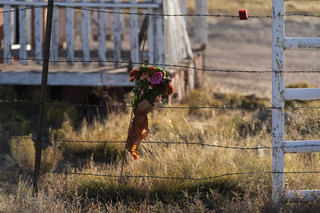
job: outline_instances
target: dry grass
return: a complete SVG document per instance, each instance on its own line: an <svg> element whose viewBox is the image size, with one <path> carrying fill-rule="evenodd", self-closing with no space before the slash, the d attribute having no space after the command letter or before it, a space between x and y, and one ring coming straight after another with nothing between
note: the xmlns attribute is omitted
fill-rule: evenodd
<svg viewBox="0 0 320 213"><path fill-rule="evenodd" d="M40 193L37 198L33 198L30 184L21 181L17 188L10 195L2 194L0 201L0 210L11 212L18 212L22 210L26 212L93 212L272 212L271 189L271 175L263 174L240 175L196 181L187 179L181 180L172 179L136 178L131 178L127 176L148 176L197 178L210 177L226 173L271 171L271 150L241 150L225 149L203 146L203 144L249 147L271 146L270 120L271 112L265 112L262 117L260 111L220 110L204 109L204 112L185 109L157 109L151 115L151 133L146 141L169 141L199 143L199 145L184 144L178 145L142 143L139 153L142 159L135 161L128 154L123 169L123 178L119 187L119 178L70 175L56 175L50 174L42 176ZM112 144L106 145L86 143L61 143L60 145L66 156L70 155L79 160L87 159L85 165L77 168L78 172L116 176L120 175L121 168L123 144ZM105 122L97 120L90 124L84 122L78 130L74 130L70 119L66 118L60 129L52 130L52 139L75 140L125 140L130 117L129 112L112 113ZM195 91L188 102L188 106L209 105L222 106L226 105L261 106L267 105L270 101L252 97L248 97L237 94L214 94L207 91ZM291 112L291 119L304 115L306 119L290 121L286 134L293 138L310 136L319 137L319 116L317 112L296 111ZM293 154L286 156L285 171L316 171L320 166L320 154ZM317 174L285 175L286 189L309 189L320 188ZM292 203L284 205L281 212L318 212L319 202L314 203ZM77 169L67 164L68 172L73 172ZM306 127L309 131L301 131ZM297 132L294 127L300 127ZM98 154L101 158L95 158Z"/></svg>

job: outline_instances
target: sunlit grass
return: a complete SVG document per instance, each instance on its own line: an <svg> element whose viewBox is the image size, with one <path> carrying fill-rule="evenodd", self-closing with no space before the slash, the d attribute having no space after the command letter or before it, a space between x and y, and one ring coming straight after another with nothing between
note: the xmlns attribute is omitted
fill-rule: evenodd
<svg viewBox="0 0 320 213"><path fill-rule="evenodd" d="M51 139L56 142L66 158L70 160L86 162L81 164L63 162L66 166L62 169L68 173L82 173L95 175L66 175L48 174L43 176L41 182L41 188L39 200L32 200L30 186L21 181L20 185L12 195L1 195L4 201L0 202L0 207L10 208L14 204L16 209L27 208L32 209L31 204L38 202L68 211L72 208L78 210L82 208L87 209L91 207L99 212L107 211L112 212L149 211L168 212L207 212L212 210L224 212L267 212L272 210L271 191L271 174L263 174L271 171L271 149L247 150L244 148L271 147L271 111L267 109L240 110L206 109L155 109L150 115L150 122L151 132L147 139L143 141L139 149L140 159L136 161L127 152L123 162L124 144L78 143L61 142L60 140L83 141L125 141L130 119L130 111L111 113L105 120L97 119L91 122L83 121L79 128L75 128L67 116L59 129L51 130ZM209 91L194 91L186 105L173 105L178 106L269 106L270 100L244 96L240 94L215 94ZM303 109L296 109L289 114L293 118L302 116L306 118L287 123L286 137L290 138L307 137L319 137L319 131L317 110L307 112ZM315 171L320 167L318 154L291 154L286 156L285 171L289 172L300 171ZM312 189L319 188L318 174L285 174L285 189ZM318 208L317 203L304 205L298 204L284 204L283 213L295 207L298 211L307 207L312 210ZM256 172L257 173L217 177L221 174ZM216 145L227 147L242 147L242 150L213 147ZM26 200L14 199L15 193ZM319 103L290 103L304 105ZM301 131L307 126L308 131ZM181 144L172 144L168 142L183 143ZM299 131L293 130L298 127Z"/></svg>

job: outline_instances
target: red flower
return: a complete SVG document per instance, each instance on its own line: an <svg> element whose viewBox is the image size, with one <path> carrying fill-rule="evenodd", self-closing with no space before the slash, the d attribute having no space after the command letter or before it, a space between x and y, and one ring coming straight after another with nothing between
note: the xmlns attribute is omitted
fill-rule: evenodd
<svg viewBox="0 0 320 213"><path fill-rule="evenodd" d="M171 82L165 82L164 85L164 94L168 95L168 96L173 94L174 92L174 88Z"/></svg>
<svg viewBox="0 0 320 213"><path fill-rule="evenodd" d="M153 75L154 74L157 72L158 72L156 67L148 65L150 66L148 66L149 72L149 74Z"/></svg>
<svg viewBox="0 0 320 213"><path fill-rule="evenodd" d="M139 70L133 69L130 73L130 81L133 82L141 77L139 76L141 75Z"/></svg>

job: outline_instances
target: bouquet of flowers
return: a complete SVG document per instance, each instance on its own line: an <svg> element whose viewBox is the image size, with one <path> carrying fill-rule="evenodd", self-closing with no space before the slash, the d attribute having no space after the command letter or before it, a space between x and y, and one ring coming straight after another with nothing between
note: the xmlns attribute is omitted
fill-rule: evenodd
<svg viewBox="0 0 320 213"><path fill-rule="evenodd" d="M142 140L147 137L150 130L148 124L149 118L148 113L152 111L161 101L163 96L172 96L173 98L177 97L177 93L174 93L174 88L170 79L165 71L159 67L150 66L146 65L142 65L137 69L133 69L130 73L130 81L135 83L135 86L133 90L134 94L134 99L132 102L134 116L129 128L126 146L126 149L131 153L135 160L138 159L138 155L137 150Z"/></svg>

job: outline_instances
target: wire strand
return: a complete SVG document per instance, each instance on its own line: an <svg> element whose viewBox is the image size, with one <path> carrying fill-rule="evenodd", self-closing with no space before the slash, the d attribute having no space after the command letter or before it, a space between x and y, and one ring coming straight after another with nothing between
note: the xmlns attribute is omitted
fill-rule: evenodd
<svg viewBox="0 0 320 213"><path fill-rule="evenodd" d="M82 6L76 6L58 5L54 5L54 7L59 8L64 8L77 9L92 12L111 14L130 15L144 16L148 15L152 16L171 17L206 17L227 18L239 18L239 15L222 14L216 13L218 14L201 14L197 13L189 14L161 14L157 13L137 12L121 12L111 10L109 11L103 11L100 9L96 9L82 8ZM315 17L320 17L320 15L315 14L297 13L289 13L282 16L296 16ZM248 16L249 19L259 19L272 18L272 15L251 15L253 16ZM26 8L20 8L17 10L28 10L36 8L47 8L48 6L43 5L45 6L26 6ZM3 13L12 13L16 11L16 9L8 11L1 11L0 14ZM299 1L297 0L288 0L291 1ZM320 1L318 0L309 0L312 1Z"/></svg>
<svg viewBox="0 0 320 213"><path fill-rule="evenodd" d="M281 107L263 106L234 106L236 107L230 106L221 107L215 106L160 106L162 107L157 107L157 109L206 109L227 110L267 110L278 109L282 109ZM86 107L86 108L93 107L108 108L123 109L132 108L132 106L126 105L98 105L92 104L94 105L86 104L81 104L61 103L46 103L47 106L65 106ZM16 99L11 100L5 99L0 99L0 104L16 104L20 103L31 104L40 104L40 102L36 101L32 101ZM283 107L283 109L320 109L320 106L291 106L289 107Z"/></svg>
<svg viewBox="0 0 320 213"><path fill-rule="evenodd" d="M177 142L169 141L144 141L143 144L153 144L174 145L193 145L205 147L209 147L225 149L242 150L260 150L269 149L271 150L275 149L284 148L286 147L278 146L264 146L248 147L232 146L228 146L220 145L215 142L217 144L210 144L197 142L181 141L180 142L176 141ZM121 144L126 143L126 141L106 140L73 140L53 139L43 139L44 142L48 142L52 141L56 143L79 143L100 144L117 144L117 143ZM319 145L311 144L306 144L302 146L301 145L297 146L291 146L288 148L302 148L319 147ZM13 139L27 139L36 140L36 137L13 137Z"/></svg>
<svg viewBox="0 0 320 213"><path fill-rule="evenodd" d="M224 69L204 68L200 68L192 66L180 65L168 64L162 63L164 64L156 64L159 66L171 67L180 68L190 69L198 71L211 72L232 73L246 73L253 74L274 73L280 73L278 72L285 73L296 73L294 74L301 73L320 73L320 70L286 70L282 71L266 70L244 70ZM72 61L68 60L51 60L48 62L55 63L66 63L70 62L77 63L89 63L94 62L98 63L99 62L114 63L117 61L113 60L96 60L92 59L94 60L76 60ZM139 65L142 63L140 62L131 62L130 60L126 61L122 61L118 63L127 64ZM19 60L38 61L43 61L43 59L29 58L19 58ZM4 60L13 59L11 58L6 58L0 57L0 59L6 59Z"/></svg>
<svg viewBox="0 0 320 213"><path fill-rule="evenodd" d="M291 172L276 172L266 171L262 171L260 172L242 172L226 173L224 174L207 177L198 178L186 177L167 177L163 176L143 175L124 175L124 177L129 178L145 178L156 179L177 180L185 180L202 181L221 178L229 176L251 175L256 174L320 174L320 171ZM47 173L60 174L76 175L87 176L105 177L112 178L119 178L119 176L115 175L98 174L88 173L82 173L72 172L68 173L62 172L56 172L52 171Z"/></svg>

